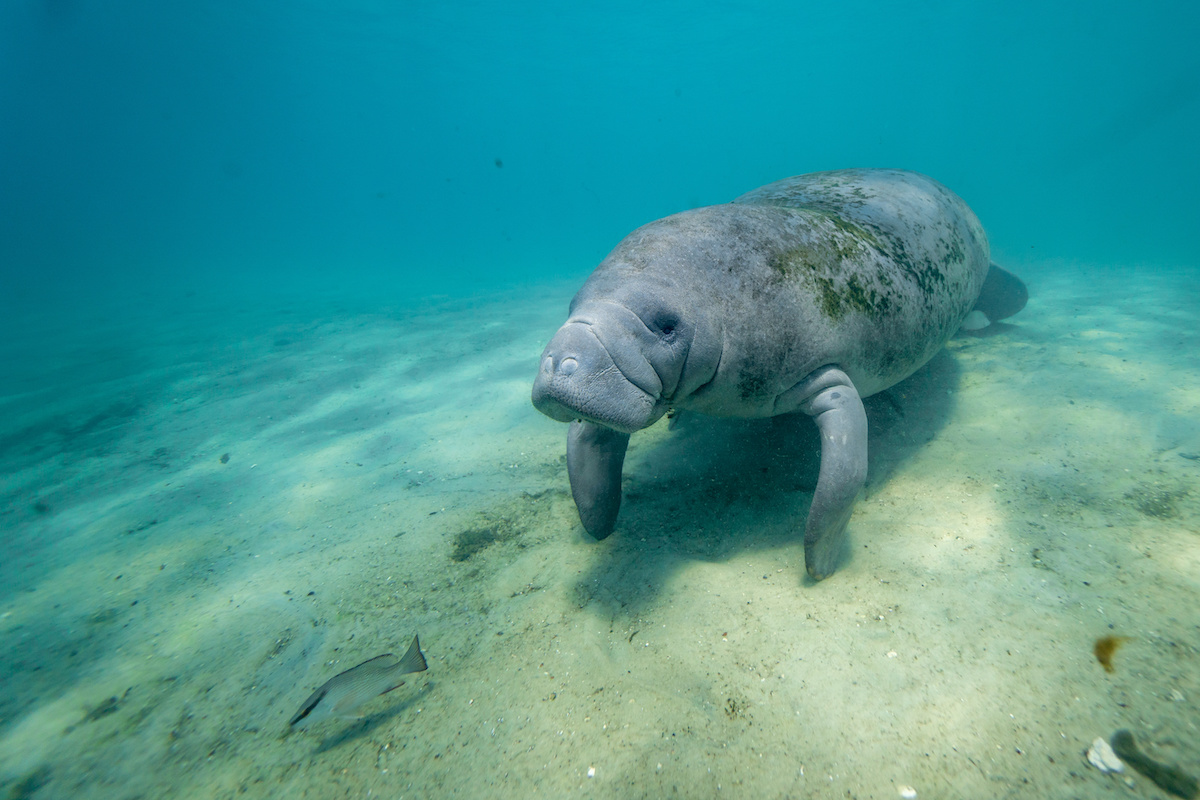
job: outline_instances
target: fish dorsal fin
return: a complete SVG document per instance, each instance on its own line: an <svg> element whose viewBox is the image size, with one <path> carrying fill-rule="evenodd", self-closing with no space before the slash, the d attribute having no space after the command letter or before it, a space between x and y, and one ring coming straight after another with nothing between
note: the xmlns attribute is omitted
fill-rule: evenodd
<svg viewBox="0 0 1200 800"><path fill-rule="evenodd" d="M424 671L428 668L423 654L420 649L418 635L415 635L406 653L400 660L398 669L401 674Z"/></svg>

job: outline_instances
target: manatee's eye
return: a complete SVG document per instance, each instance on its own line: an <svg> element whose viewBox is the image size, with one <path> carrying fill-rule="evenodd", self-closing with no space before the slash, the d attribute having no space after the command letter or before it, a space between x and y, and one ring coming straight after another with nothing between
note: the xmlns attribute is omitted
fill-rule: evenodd
<svg viewBox="0 0 1200 800"><path fill-rule="evenodd" d="M679 325L679 320L675 315L664 311L654 316L652 320L651 327L662 335L666 339L672 339L675 335Z"/></svg>

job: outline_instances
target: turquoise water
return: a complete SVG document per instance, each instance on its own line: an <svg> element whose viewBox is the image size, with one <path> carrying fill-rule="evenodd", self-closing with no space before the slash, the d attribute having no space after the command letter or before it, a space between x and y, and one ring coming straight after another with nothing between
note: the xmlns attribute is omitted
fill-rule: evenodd
<svg viewBox="0 0 1200 800"><path fill-rule="evenodd" d="M1126 780L1087 765L1092 740L1129 727L1150 756L1200 775L1200 465L1199 244L1200 7L1186 3L648 3L200 2L13 0L0 7L0 676L0 791L11 797L798 797L1111 796ZM784 176L845 167L898 167L930 174L964 198L986 227L994 258L1030 284L1030 306L985 336L960 336L911 379L866 407L872 435L869 485L850 526L855 555L829 580L806 583L798 532L814 485L816 441L809 428L681 420L634 436L618 533L598 544L581 531L563 465L564 429L528 404L539 356L588 272L633 228L684 209L721 203ZM350 719L292 732L287 722L316 687L360 661L404 649L418 631L430 667ZM1126 636L1110 674L1091 655L1096 638ZM1154 796L1148 778L1126 772L1137 796Z"/></svg>
<svg viewBox="0 0 1200 800"><path fill-rule="evenodd" d="M850 3L611 4L591 9L485 3L206 3L181 7L146 1L105 5L78 0L21 0L2 11L0 165L4 186L0 216L6 283L40 289L66 281L167 283L203 275L219 280L254 275L281 282L352 283L403 281L433 291L509 284L586 271L631 228L676 210L723 201L782 176L849 166L897 166L932 174L968 200L987 225L999 257L1195 264L1195 187L1200 171L1189 145L1200 133L1200 57L1192 45L1200 14L1191 4Z"/></svg>

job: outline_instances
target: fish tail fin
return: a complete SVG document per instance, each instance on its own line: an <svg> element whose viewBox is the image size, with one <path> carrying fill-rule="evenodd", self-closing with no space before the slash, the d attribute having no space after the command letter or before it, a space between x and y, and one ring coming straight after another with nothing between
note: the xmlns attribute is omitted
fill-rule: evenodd
<svg viewBox="0 0 1200 800"><path fill-rule="evenodd" d="M399 674L405 674L415 672L425 671L427 667L426 661L423 654L420 649L418 637L419 636L415 635L407 651L401 659L397 667Z"/></svg>

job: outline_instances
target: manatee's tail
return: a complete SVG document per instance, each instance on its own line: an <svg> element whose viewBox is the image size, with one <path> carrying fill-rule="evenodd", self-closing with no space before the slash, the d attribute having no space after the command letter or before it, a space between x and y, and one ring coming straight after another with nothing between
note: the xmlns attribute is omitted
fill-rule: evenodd
<svg viewBox="0 0 1200 800"><path fill-rule="evenodd" d="M961 327L966 330L971 330L983 328L997 321L1014 315L1024 308L1028 299L1028 291L1024 283L1016 276L995 264L991 263L979 296L973 309Z"/></svg>

